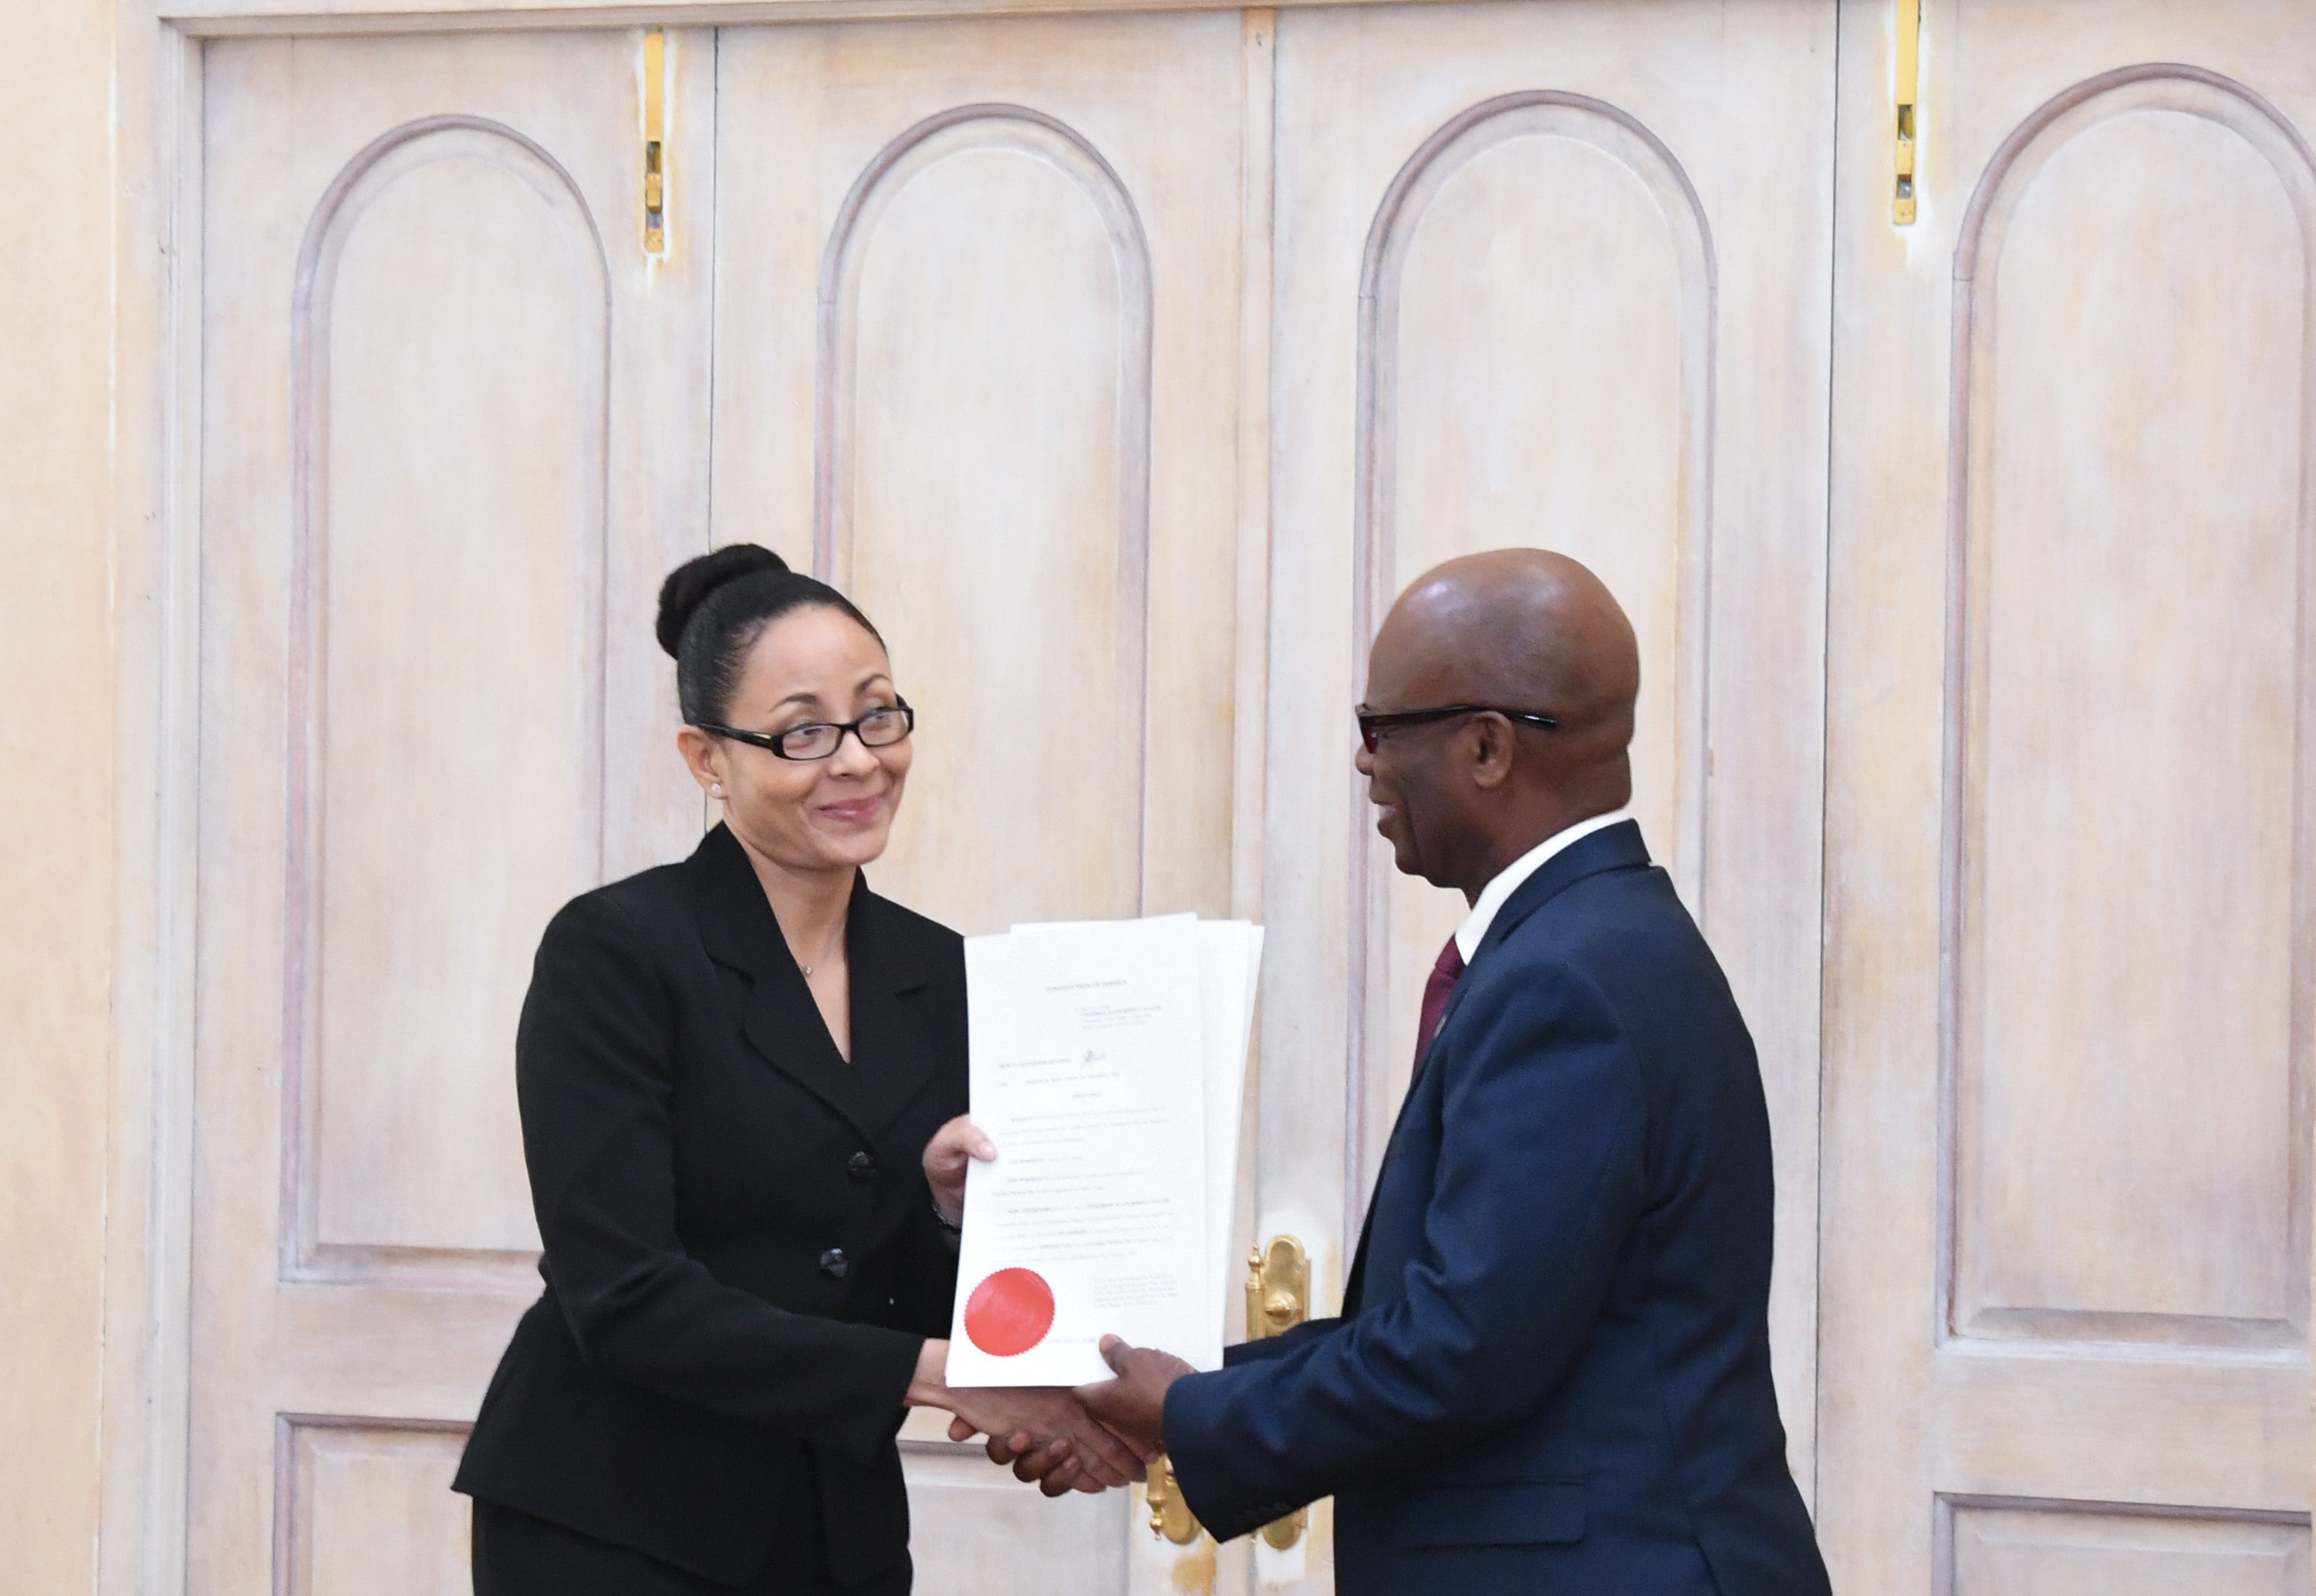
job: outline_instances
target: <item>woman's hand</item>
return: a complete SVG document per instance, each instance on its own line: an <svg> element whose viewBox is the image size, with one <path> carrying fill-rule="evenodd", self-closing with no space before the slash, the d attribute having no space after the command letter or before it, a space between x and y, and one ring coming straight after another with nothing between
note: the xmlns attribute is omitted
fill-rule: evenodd
<svg viewBox="0 0 2316 1596"><path fill-rule="evenodd" d="M977 1433L987 1435L992 1461L1012 1462L1017 1477L1035 1481L1049 1498L1073 1489L1092 1493L1145 1477L1144 1461L1129 1445L1087 1414L1070 1390L1059 1386L951 1389L953 1420L949 1433L959 1441Z"/></svg>
<svg viewBox="0 0 2316 1596"><path fill-rule="evenodd" d="M1073 1489L1093 1493L1144 1478L1143 1460L1135 1449L1088 1416L1069 1390L1062 1387L952 1388L945 1381L947 1340L925 1341L905 1400L910 1405L937 1407L956 1415L949 1431L953 1440L963 1440L978 1432L992 1437L988 1449L994 1462L1014 1462L1018 1477L1036 1480L1046 1495L1057 1496Z"/></svg>
<svg viewBox="0 0 2316 1596"><path fill-rule="evenodd" d="M924 1150L922 1162L934 1201L943 1217L953 1226L962 1225L966 1172L970 1160L991 1161L997 1155L993 1144L964 1115L949 1120L937 1132Z"/></svg>

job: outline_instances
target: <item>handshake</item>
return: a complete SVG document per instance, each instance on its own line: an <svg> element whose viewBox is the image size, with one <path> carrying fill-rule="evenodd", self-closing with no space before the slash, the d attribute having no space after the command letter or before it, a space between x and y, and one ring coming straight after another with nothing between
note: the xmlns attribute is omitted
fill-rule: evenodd
<svg viewBox="0 0 2316 1596"><path fill-rule="evenodd" d="M1159 1351L1132 1348L1115 1336L1104 1338L1101 1350L1116 1378L1080 1387L929 1388L921 1395L913 1384L911 1400L952 1412L949 1438L959 1442L982 1434L992 1462L1011 1466L1018 1478L1037 1483L1049 1498L1074 1490L1092 1493L1142 1479L1163 1449L1162 1430L1165 1393L1175 1378L1192 1370L1182 1360ZM945 1357L946 1342L927 1342L927 1356Z"/></svg>
<svg viewBox="0 0 2316 1596"><path fill-rule="evenodd" d="M1115 1378L1078 1387L951 1387L944 1378L948 1342L927 1341L906 1399L912 1406L934 1406L953 1413L949 1436L956 1442L984 1435L988 1457L1054 1498L1073 1490L1091 1493L1140 1481L1162 1451L1165 1395L1176 1378L1193 1371L1187 1362L1164 1351L1131 1347L1117 1336L1108 1336L1100 1348ZM969 1120L960 1117L943 1127L926 1148L922 1160L936 1207L950 1225L961 1223L967 1164L994 1157L994 1146Z"/></svg>

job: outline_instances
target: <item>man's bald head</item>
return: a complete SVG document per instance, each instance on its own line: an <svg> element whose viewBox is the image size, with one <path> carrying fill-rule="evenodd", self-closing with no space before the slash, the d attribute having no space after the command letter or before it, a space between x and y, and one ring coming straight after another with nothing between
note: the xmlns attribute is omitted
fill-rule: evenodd
<svg viewBox="0 0 2316 1596"><path fill-rule="evenodd" d="M1640 657L1633 628L1615 597L1589 568L1567 556L1541 549L1509 548L1448 560L1418 578L1393 606L1375 643L1373 661L1439 692L1439 702L1465 702L1539 709L1558 718L1563 740L1616 753L1629 745L1640 682Z"/></svg>
<svg viewBox="0 0 2316 1596"><path fill-rule="evenodd" d="M1497 869L1563 826L1627 803L1631 784L1628 755L1641 675L1635 633L1615 597L1587 567L1563 554L1515 548L1465 557L1427 571L1399 597L1378 631L1370 657L1367 705L1378 713L1466 704L1544 714L1558 723L1550 732L1494 716L1473 716L1426 739L1418 727L1391 733L1359 762L1403 869L1474 893Z"/></svg>

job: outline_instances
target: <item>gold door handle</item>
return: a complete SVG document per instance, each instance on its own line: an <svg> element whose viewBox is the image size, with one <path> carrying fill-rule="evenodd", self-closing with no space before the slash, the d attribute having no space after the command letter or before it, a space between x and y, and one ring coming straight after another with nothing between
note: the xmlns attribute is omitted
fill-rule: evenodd
<svg viewBox="0 0 2316 1596"><path fill-rule="evenodd" d="M1269 1339L1306 1321L1310 1314L1310 1263L1299 1239L1283 1235L1251 1251L1246 1288L1248 1340ZM1305 1507L1264 1525L1259 1532L1263 1541L1278 1551L1287 1550L1301 1538L1307 1525L1308 1511Z"/></svg>
<svg viewBox="0 0 2316 1596"><path fill-rule="evenodd" d="M1150 1511L1149 1526L1154 1536L1161 1536L1176 1545L1187 1545L1202 1534L1202 1528L1189 1510L1176 1482L1170 1458L1162 1456L1148 1468L1145 1487L1145 1502Z"/></svg>
<svg viewBox="0 0 2316 1596"><path fill-rule="evenodd" d="M1266 1340L1307 1320L1309 1308L1310 1264L1301 1242L1291 1235L1281 1235L1251 1251L1246 1285L1248 1340ZM1188 1545L1203 1532L1183 1497L1169 1458L1162 1456L1148 1469L1145 1493L1151 1532L1177 1545ZM1307 1525L1308 1509L1301 1509L1263 1526L1259 1532L1264 1541L1277 1550L1286 1551L1300 1538Z"/></svg>
<svg viewBox="0 0 2316 1596"><path fill-rule="evenodd" d="M1301 1242L1291 1235L1274 1236L1267 1247L1257 1247L1251 1252L1245 1288L1247 1300L1247 1338L1251 1341L1268 1339L1305 1322L1308 1318L1310 1266Z"/></svg>

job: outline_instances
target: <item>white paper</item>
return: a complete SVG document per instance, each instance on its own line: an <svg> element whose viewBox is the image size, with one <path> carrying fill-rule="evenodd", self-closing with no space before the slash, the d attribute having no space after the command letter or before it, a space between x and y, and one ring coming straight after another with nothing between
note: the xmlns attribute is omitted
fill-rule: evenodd
<svg viewBox="0 0 2316 1596"><path fill-rule="evenodd" d="M1204 1371L1221 1368L1228 1295L1239 1273L1233 1244L1246 1064L1251 1045L1253 1003L1262 939L1262 929L1243 921L1199 923L1201 998L1207 1130L1206 1151L1208 1241L1206 1277L1210 1289L1205 1337L1194 1346L1167 1348Z"/></svg>
<svg viewBox="0 0 2316 1596"><path fill-rule="evenodd" d="M1262 938L1262 928L1244 921L1205 922L1187 914L1162 918L1198 926L1201 1044L1206 1111L1205 1170L1209 1243L1203 1274L1210 1297L1198 1342L1164 1348L1202 1369L1221 1369L1230 1297L1243 1272L1232 1241L1235 1217L1246 1066L1250 1048ZM1011 929L1015 936L1073 935L1112 922L1020 923Z"/></svg>
<svg viewBox="0 0 2316 1596"><path fill-rule="evenodd" d="M1207 1211L1206 1054L1198 925L1188 917L1070 925L1064 934L1025 934L967 939L972 1117L999 1149L995 1161L969 1166L956 1310L946 1378L952 1386L1073 1385L1108 1377L1097 1343L1112 1332L1138 1344L1203 1349L1215 1300L1207 1269L1213 1243ZM994 1351L975 1342L975 1301L994 1302L1022 1279L1025 1271L1051 1302L1050 1324L1020 1351L1002 1335Z"/></svg>

